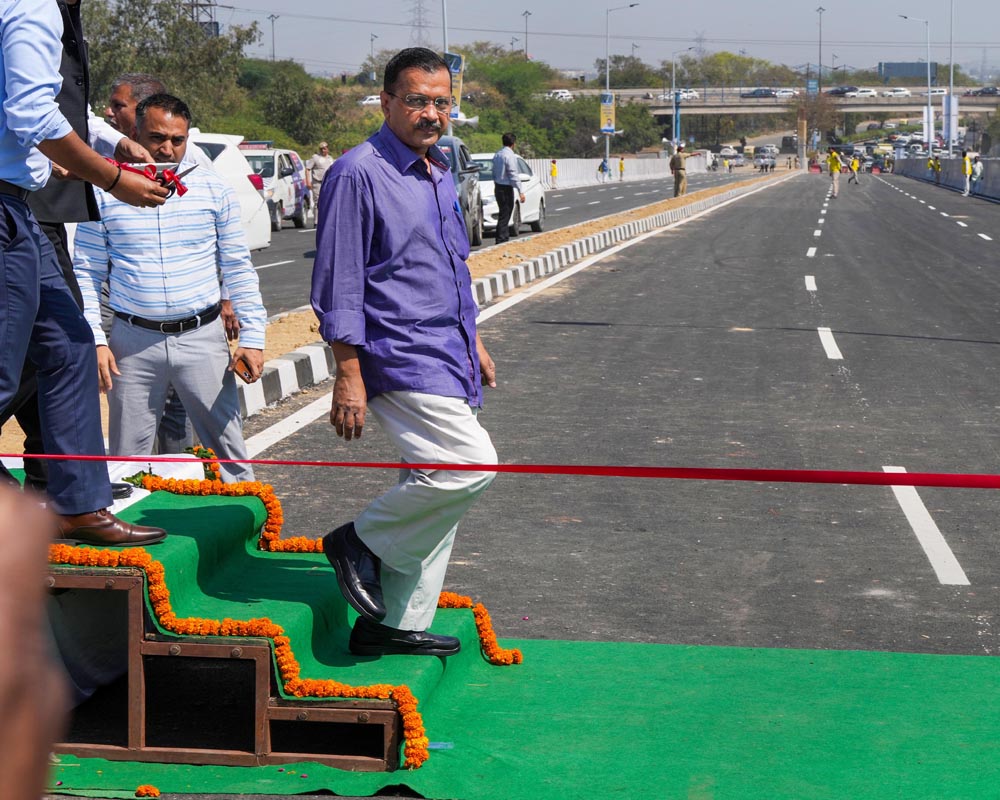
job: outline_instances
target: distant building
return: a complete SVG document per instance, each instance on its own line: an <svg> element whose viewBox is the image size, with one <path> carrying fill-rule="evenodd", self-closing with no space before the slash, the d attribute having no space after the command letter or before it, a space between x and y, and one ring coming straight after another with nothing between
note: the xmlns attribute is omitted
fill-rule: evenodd
<svg viewBox="0 0 1000 800"><path fill-rule="evenodd" d="M881 81L887 83L893 79L901 79L918 83L926 83L927 73L927 63L923 61L916 62L878 62L878 74ZM931 62L931 85L937 85L938 62Z"/></svg>

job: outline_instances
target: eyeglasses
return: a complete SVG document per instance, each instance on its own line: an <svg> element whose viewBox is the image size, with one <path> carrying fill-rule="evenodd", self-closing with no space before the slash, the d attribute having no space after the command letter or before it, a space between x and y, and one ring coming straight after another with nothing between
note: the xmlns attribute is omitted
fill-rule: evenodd
<svg viewBox="0 0 1000 800"><path fill-rule="evenodd" d="M413 110L423 110L427 105L432 104L437 112L442 113L449 111L453 102L451 97L446 97L430 98L427 96L419 94L409 94L401 96L386 92L391 96L401 100L404 105Z"/></svg>

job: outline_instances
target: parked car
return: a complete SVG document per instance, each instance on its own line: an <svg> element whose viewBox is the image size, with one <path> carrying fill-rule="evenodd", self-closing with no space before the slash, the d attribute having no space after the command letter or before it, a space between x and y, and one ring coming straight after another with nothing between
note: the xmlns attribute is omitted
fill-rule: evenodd
<svg viewBox="0 0 1000 800"><path fill-rule="evenodd" d="M196 127L190 129L190 141L200 147L212 161L213 168L235 191L241 210L241 220L250 250L261 250L271 245L271 227L267 206L259 191L263 186L262 180L253 170L239 147L244 138L238 135L203 133Z"/></svg>
<svg viewBox="0 0 1000 800"><path fill-rule="evenodd" d="M359 106L381 106L381 100L380 95L376 94L366 96L357 102Z"/></svg>
<svg viewBox="0 0 1000 800"><path fill-rule="evenodd" d="M943 96L948 94L948 90L943 87L931 87L930 91L926 90L920 93L921 95L926 96Z"/></svg>
<svg viewBox="0 0 1000 800"><path fill-rule="evenodd" d="M719 155L723 157L733 156L737 154L736 149L730 146L722 146L719 151Z"/></svg>
<svg viewBox="0 0 1000 800"><path fill-rule="evenodd" d="M267 203L270 215L272 231L279 231L285 219L291 219L296 228L304 228L309 207L310 195L306 187L305 168L298 154L294 150L270 149L270 142L243 142L240 146L254 172L261 177L263 184L261 194Z"/></svg>
<svg viewBox="0 0 1000 800"><path fill-rule="evenodd" d="M876 90L871 88L859 88L846 92L844 96L850 98L875 98L879 95Z"/></svg>
<svg viewBox="0 0 1000 800"><path fill-rule="evenodd" d="M1000 95L1000 88L993 86L988 87L982 87L964 92L966 96L995 96Z"/></svg>
<svg viewBox="0 0 1000 800"><path fill-rule="evenodd" d="M902 87L891 87L882 92L882 97L911 97L911 93L909 89Z"/></svg>
<svg viewBox="0 0 1000 800"><path fill-rule="evenodd" d="M798 90L789 88L781 88L775 90L775 97L780 98L786 99L795 97L799 94Z"/></svg>
<svg viewBox="0 0 1000 800"><path fill-rule="evenodd" d="M442 136L436 144L449 159L451 170L465 223L470 244L474 246L482 244L484 222L483 201L479 181L480 170L478 164L474 162L468 148L460 138L453 136Z"/></svg>
<svg viewBox="0 0 1000 800"><path fill-rule="evenodd" d="M522 189L525 199L523 205L515 192L515 205L509 224L509 229L512 236L518 235L521 225L527 223L534 232L540 232L544 229L545 209L545 191L540 177L535 175L525 160L518 156L517 161L519 172L522 178ZM499 210L495 197L495 191L492 172L493 153L477 153L472 155L472 159L479 168L479 181L483 198L484 226L485 230L496 230L499 215Z"/></svg>
<svg viewBox="0 0 1000 800"><path fill-rule="evenodd" d="M741 92L740 97L744 99L751 98L772 98L777 97L777 90L770 88L756 88L752 90Z"/></svg>
<svg viewBox="0 0 1000 800"><path fill-rule="evenodd" d="M830 96L848 96L848 93L858 91L858 86L842 85L829 89L824 93Z"/></svg>

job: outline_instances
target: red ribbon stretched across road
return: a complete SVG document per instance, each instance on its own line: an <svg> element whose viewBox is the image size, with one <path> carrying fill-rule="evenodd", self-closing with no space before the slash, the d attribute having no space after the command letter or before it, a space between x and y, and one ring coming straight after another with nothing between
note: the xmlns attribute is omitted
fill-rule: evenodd
<svg viewBox="0 0 1000 800"><path fill-rule="evenodd" d="M66 455L0 454L0 458L30 458L60 460L136 462L140 464L210 462L260 465L366 469L400 469L472 471L525 474L539 474L629 478L714 481L732 481L900 486L921 486L955 488L1000 489L1000 475L980 474L874 472L868 471L761 469L745 468L710 468L586 465L510 464L489 465L434 463L354 462L259 459L198 459L183 457Z"/></svg>

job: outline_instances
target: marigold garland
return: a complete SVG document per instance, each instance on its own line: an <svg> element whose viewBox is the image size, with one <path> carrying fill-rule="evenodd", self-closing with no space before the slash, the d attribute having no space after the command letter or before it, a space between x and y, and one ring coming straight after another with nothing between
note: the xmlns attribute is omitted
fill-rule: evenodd
<svg viewBox="0 0 1000 800"><path fill-rule="evenodd" d="M404 768L418 768L429 758L429 743L415 696L407 686L383 684L359 687L328 679L304 679L288 638L281 627L267 618L245 620L192 618L180 619L172 611L163 564L155 560L142 548L112 550L52 544L49 553L49 562L57 564L94 567L134 567L145 571L149 601L162 629L181 635L258 637L270 639L274 644L275 659L286 692L293 697L335 697L392 700L400 713L404 732ZM304 537L280 538L283 516L280 502L269 484L258 482L223 483L219 480L176 480L147 474L142 476L143 489L186 495L256 496L264 505L267 516L258 544L260 548L272 552L322 552L322 540ZM472 608L483 655L494 665L522 664L521 650L500 648L488 613L482 603L473 605L471 598L444 591L439 598L439 608ZM157 793L137 796L160 796L155 787L142 786Z"/></svg>
<svg viewBox="0 0 1000 800"><path fill-rule="evenodd" d="M149 797L155 798L160 797L160 790L156 787L152 785L141 785L136 788L134 796L138 798Z"/></svg>

